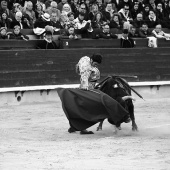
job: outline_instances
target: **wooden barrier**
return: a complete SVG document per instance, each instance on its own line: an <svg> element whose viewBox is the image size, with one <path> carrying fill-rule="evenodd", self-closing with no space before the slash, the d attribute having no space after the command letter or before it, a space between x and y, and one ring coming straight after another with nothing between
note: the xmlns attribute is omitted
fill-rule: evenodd
<svg viewBox="0 0 170 170"><path fill-rule="evenodd" d="M90 56L94 53L101 53L103 56L103 62L100 67L101 73L101 79L109 75L137 75L139 79L127 79L130 81L166 81L170 80L170 48L154 48L156 49L148 48L120 49L116 49L110 48L106 49L91 49L71 49L49 50L13 50L9 51L5 50L1 50L0 57L0 88L7 87L35 86L42 85L50 85L79 83L79 76L75 72L75 66L78 61L81 57L86 55Z"/></svg>

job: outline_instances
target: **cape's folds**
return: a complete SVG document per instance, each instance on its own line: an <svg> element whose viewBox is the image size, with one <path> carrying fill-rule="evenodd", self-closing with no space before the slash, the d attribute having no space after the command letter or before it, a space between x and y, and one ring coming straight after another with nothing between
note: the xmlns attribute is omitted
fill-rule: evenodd
<svg viewBox="0 0 170 170"><path fill-rule="evenodd" d="M87 91L79 89L63 88L58 88L57 91L61 100L63 109L69 121L70 125L78 131L84 130L99 122L102 119L108 118L114 122L115 124L123 119L128 113L118 102L106 94L98 90Z"/></svg>

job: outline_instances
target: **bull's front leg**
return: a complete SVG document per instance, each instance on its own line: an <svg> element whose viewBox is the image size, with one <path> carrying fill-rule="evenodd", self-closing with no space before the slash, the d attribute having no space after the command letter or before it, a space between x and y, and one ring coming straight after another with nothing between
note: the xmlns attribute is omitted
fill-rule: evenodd
<svg viewBox="0 0 170 170"><path fill-rule="evenodd" d="M96 131L101 131L102 130L102 126L104 121L104 119L100 121L99 126L98 126Z"/></svg>
<svg viewBox="0 0 170 170"><path fill-rule="evenodd" d="M138 127L135 121L136 120L132 120L132 130L134 131L138 131Z"/></svg>

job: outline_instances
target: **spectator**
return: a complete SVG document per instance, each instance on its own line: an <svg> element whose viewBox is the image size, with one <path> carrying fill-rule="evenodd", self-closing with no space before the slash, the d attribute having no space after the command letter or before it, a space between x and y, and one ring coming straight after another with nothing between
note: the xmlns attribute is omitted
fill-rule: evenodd
<svg viewBox="0 0 170 170"><path fill-rule="evenodd" d="M35 9L35 14L36 20L42 17L40 16L44 14L43 10L43 6L39 3L37 3Z"/></svg>
<svg viewBox="0 0 170 170"><path fill-rule="evenodd" d="M14 16L10 10L8 8L8 4L6 0L2 0L0 3L1 4L0 9L0 15L5 12L6 13L8 18L11 18L11 22L12 20L14 17Z"/></svg>
<svg viewBox="0 0 170 170"><path fill-rule="evenodd" d="M95 29L102 29L102 27L107 23L103 21L103 16L101 12L97 12L95 15L93 20L92 21L92 28Z"/></svg>
<svg viewBox="0 0 170 170"><path fill-rule="evenodd" d="M117 39L118 38L117 35L114 34L110 32L110 28L108 24L106 24L101 32L100 32L99 36L100 38L109 39L113 39L111 38Z"/></svg>
<svg viewBox="0 0 170 170"><path fill-rule="evenodd" d="M150 37L152 34L150 30L148 29L148 25L145 23L143 23L141 29L139 29L139 37L144 38Z"/></svg>
<svg viewBox="0 0 170 170"><path fill-rule="evenodd" d="M158 26L157 24L155 28L152 32L152 35L157 38L164 38L169 40L170 38L170 34L168 34L163 31L162 32L162 27L159 23Z"/></svg>
<svg viewBox="0 0 170 170"><path fill-rule="evenodd" d="M79 7L79 9L77 13L75 13L75 17L76 19L79 15L79 13L84 13L84 20L87 21L89 20L88 13L86 9L86 6L83 2Z"/></svg>
<svg viewBox="0 0 170 170"><path fill-rule="evenodd" d="M72 12L68 13L67 17L68 15L68 22L66 22L65 29L67 29L72 26L72 27L76 27L75 26L74 18L75 20L74 15L74 14L75 13Z"/></svg>
<svg viewBox="0 0 170 170"><path fill-rule="evenodd" d="M133 28L132 26L129 32L129 37L132 38L138 38L139 37L139 33L137 29L133 26Z"/></svg>
<svg viewBox="0 0 170 170"><path fill-rule="evenodd" d="M149 13L149 15L147 19L146 18L146 22L149 28L154 28L158 23L159 25L160 21L156 16L154 11L152 10L150 10Z"/></svg>
<svg viewBox="0 0 170 170"><path fill-rule="evenodd" d="M125 5L124 8L121 9L118 13L120 14L121 18L123 21L124 22L129 22L133 20L132 17L131 12L129 10L129 6L127 5Z"/></svg>
<svg viewBox="0 0 170 170"><path fill-rule="evenodd" d="M120 1L118 8L118 11L122 9L123 8L125 7L123 6L128 6L130 10L131 9L132 9L133 4L131 0L124 0Z"/></svg>
<svg viewBox="0 0 170 170"><path fill-rule="evenodd" d="M43 42L42 42L39 44L38 44L36 48L39 49L57 49L58 47L56 43L51 39L53 39L52 32L51 31L47 31L46 30L45 35Z"/></svg>
<svg viewBox="0 0 170 170"><path fill-rule="evenodd" d="M145 5L144 10L142 11L143 17L144 22L149 16L150 6L149 5Z"/></svg>
<svg viewBox="0 0 170 170"><path fill-rule="evenodd" d="M97 6L98 4L98 9L101 13L105 10L105 6L102 2L102 0L96 0Z"/></svg>
<svg viewBox="0 0 170 170"><path fill-rule="evenodd" d="M67 16L68 13L72 12L71 8L69 4L65 4L64 3L63 8L61 13L65 13Z"/></svg>
<svg viewBox="0 0 170 170"><path fill-rule="evenodd" d="M74 40L79 39L81 38L79 36L75 34L75 30L73 26L72 26L68 27L68 28L64 33L62 36L62 39L76 39Z"/></svg>
<svg viewBox="0 0 170 170"><path fill-rule="evenodd" d="M16 12L15 17L16 18L12 21L10 26L12 30L14 27L15 26L17 25L20 26L21 29L29 29L30 28L30 24L27 17L23 16L24 15L20 12Z"/></svg>
<svg viewBox="0 0 170 170"><path fill-rule="evenodd" d="M35 12L33 10L33 5L31 1L28 1L26 4L25 9L23 11L23 15L27 15L29 18L30 29L31 28L33 28L33 26L36 20Z"/></svg>
<svg viewBox="0 0 170 170"><path fill-rule="evenodd" d="M47 13L51 16L52 13L56 13L59 18L60 16L60 11L61 10L57 9L58 6L56 2L54 1L53 0L50 4L50 8L49 6L46 10L46 14Z"/></svg>
<svg viewBox="0 0 170 170"><path fill-rule="evenodd" d="M8 39L9 38L7 32L7 28L5 27L1 27L0 30L0 39Z"/></svg>
<svg viewBox="0 0 170 170"><path fill-rule="evenodd" d="M56 2L52 0L46 0L45 3L45 9L42 9L46 12L45 10L49 8L50 6L51 8L51 2Z"/></svg>
<svg viewBox="0 0 170 170"><path fill-rule="evenodd" d="M71 7L72 11L74 14L78 12L79 4L78 5L79 0L73 0L73 3L71 3Z"/></svg>
<svg viewBox="0 0 170 170"><path fill-rule="evenodd" d="M9 29L10 27L11 19L7 17L7 14L5 12L1 14L0 19L0 27L5 27Z"/></svg>
<svg viewBox="0 0 170 170"><path fill-rule="evenodd" d="M98 5L97 4L93 4L92 7L92 8L91 12L89 12L88 17L92 22L93 19L96 14L97 12L98 14Z"/></svg>
<svg viewBox="0 0 170 170"><path fill-rule="evenodd" d="M63 5L68 3L67 0L61 0L61 1L58 5L57 7L60 11L61 12L63 8Z"/></svg>
<svg viewBox="0 0 170 170"><path fill-rule="evenodd" d="M135 45L134 40L132 38L128 37L128 33L129 35L128 30L129 29L124 29L122 35L121 39L120 40L120 48L133 48Z"/></svg>
<svg viewBox="0 0 170 170"><path fill-rule="evenodd" d="M14 32L9 33L9 39L23 40L28 41L29 39L29 37L25 35L23 35L20 31L21 29L19 25L15 25L13 31Z"/></svg>
<svg viewBox="0 0 170 170"><path fill-rule="evenodd" d="M36 22L35 21L34 28L45 28L45 26L50 25L51 25L50 19L50 15L47 13L43 13L45 14L41 15L41 19L40 17Z"/></svg>
<svg viewBox="0 0 170 170"><path fill-rule="evenodd" d="M85 14L83 13L79 13L78 19L77 17L74 21L75 23L75 31L76 33L81 35L83 39L84 38L88 38L90 35L90 34L93 30L91 26L91 21L89 20L90 21L85 21L84 18Z"/></svg>
<svg viewBox="0 0 170 170"><path fill-rule="evenodd" d="M150 9L154 11L155 12L156 11L156 7L155 0L149 0Z"/></svg>
<svg viewBox="0 0 170 170"><path fill-rule="evenodd" d="M106 20L109 24L112 17L113 17L114 13L118 12L117 11L113 9L112 4L113 3L108 3L106 6L105 11L103 11L103 16L105 20Z"/></svg>
<svg viewBox="0 0 170 170"><path fill-rule="evenodd" d="M141 28L143 23L144 23L143 19L143 15L140 13L138 14L137 15L137 16L135 20L133 22L133 26L137 28Z"/></svg>
<svg viewBox="0 0 170 170"><path fill-rule="evenodd" d="M131 11L132 18L133 20L136 19L137 15L137 14L141 12L139 9L139 5L137 3L135 4L134 5Z"/></svg>
<svg viewBox="0 0 170 170"><path fill-rule="evenodd" d="M157 6L156 11L156 15L159 20L163 21L165 16L163 8L161 3L158 3Z"/></svg>
<svg viewBox="0 0 170 170"><path fill-rule="evenodd" d="M50 17L51 24L49 25L53 26L54 30L58 29L62 29L63 27L62 28L60 21L59 23L59 18L58 18L56 13L52 13L51 15L51 19Z"/></svg>
<svg viewBox="0 0 170 170"><path fill-rule="evenodd" d="M60 18L60 22L62 27L65 28L66 28L69 21L69 19L66 13L61 13Z"/></svg>
<svg viewBox="0 0 170 170"><path fill-rule="evenodd" d="M120 30L122 30L123 26L123 24L119 15L118 14L114 14L111 20L109 25L111 29L112 28L116 28Z"/></svg>

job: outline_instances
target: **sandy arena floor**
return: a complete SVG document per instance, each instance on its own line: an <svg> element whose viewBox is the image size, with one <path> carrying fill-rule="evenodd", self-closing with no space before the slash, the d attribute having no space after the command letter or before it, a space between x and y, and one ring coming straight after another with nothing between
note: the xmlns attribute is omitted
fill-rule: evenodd
<svg viewBox="0 0 170 170"><path fill-rule="evenodd" d="M139 99L135 103L136 121L139 128L139 132L131 132L131 124L122 124L122 129L117 135L113 134L113 128L106 120L104 123L103 131L97 132L96 131L97 124L89 129L95 131L95 135L80 135L79 133L69 134L67 131L69 126L66 118L62 110L60 100L56 103L44 103L24 104L17 106L5 106L0 108L0 170L170 170L170 99L152 99L145 101Z"/></svg>

